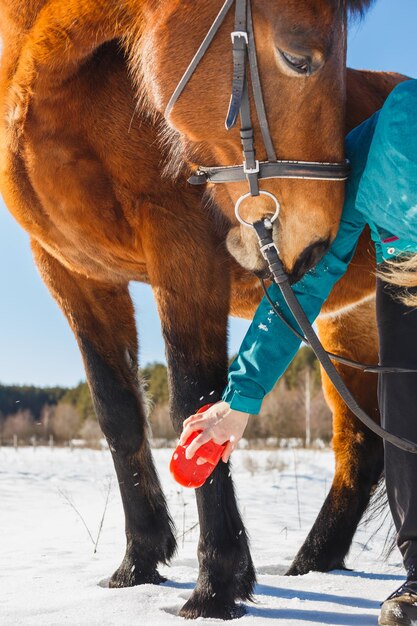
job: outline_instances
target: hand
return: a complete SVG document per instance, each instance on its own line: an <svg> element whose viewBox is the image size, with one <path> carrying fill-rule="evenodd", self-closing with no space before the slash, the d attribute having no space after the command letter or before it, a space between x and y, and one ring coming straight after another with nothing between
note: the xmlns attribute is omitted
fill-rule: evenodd
<svg viewBox="0 0 417 626"><path fill-rule="evenodd" d="M242 437L249 418L249 414L231 409L228 403L222 401L215 404L206 411L191 416L184 421L183 428L179 443L183 445L194 431L202 431L192 442L187 448L186 453L186 458L191 459L202 445L211 440L218 444L228 443L222 455L222 460L226 463L229 459L238 442Z"/></svg>

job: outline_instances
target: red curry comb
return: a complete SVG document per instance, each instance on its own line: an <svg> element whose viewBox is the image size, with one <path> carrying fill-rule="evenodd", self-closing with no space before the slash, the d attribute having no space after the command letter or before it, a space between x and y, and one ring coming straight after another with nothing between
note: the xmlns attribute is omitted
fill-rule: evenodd
<svg viewBox="0 0 417 626"><path fill-rule="evenodd" d="M170 470L173 477L178 483L185 487L193 488L197 488L203 485L207 478L211 475L220 459L227 444L217 444L211 440L199 448L192 459L187 459L185 455L186 449L190 444L202 431L197 431L192 433L184 445L178 445L172 457L170 464ZM212 406L212 404L207 404L199 409L196 413L202 413ZM197 458L205 459L206 463L197 466Z"/></svg>

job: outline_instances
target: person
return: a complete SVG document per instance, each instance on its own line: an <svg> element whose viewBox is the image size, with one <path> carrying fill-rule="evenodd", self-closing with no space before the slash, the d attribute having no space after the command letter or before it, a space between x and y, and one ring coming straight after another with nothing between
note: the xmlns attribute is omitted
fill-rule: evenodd
<svg viewBox="0 0 417 626"><path fill-rule="evenodd" d="M329 250L313 270L309 271L293 288L311 323L318 315L333 286L346 271L354 253L358 239L366 224L370 227L375 247L379 272L376 297L380 364L407 368L417 368L417 309L404 302L403 289L394 283L399 269L417 270L417 80L409 80L395 87L381 109L346 137L346 152L352 167L338 233ZM284 372L297 352L300 342L272 310L265 296L259 306L237 357L229 368L228 383L221 400L203 413L194 415L185 420L180 442L184 443L193 431L202 430L187 449L187 457L192 458L202 444L211 439L218 443L228 442L221 458L226 463L243 434L250 415L258 414L265 396ZM387 443L385 447L385 475L388 498L397 531L397 543L402 555L407 575L406 582L383 603L379 620L381 626L408 625L417 620L417 456L403 451ZM417 405L417 374L379 374L378 397L382 424L388 431L417 442L417 421L414 417ZM287 321L295 323L276 284L269 287L269 294ZM408 289L408 298L417 302L417 289ZM384 268L389 278L383 280Z"/></svg>

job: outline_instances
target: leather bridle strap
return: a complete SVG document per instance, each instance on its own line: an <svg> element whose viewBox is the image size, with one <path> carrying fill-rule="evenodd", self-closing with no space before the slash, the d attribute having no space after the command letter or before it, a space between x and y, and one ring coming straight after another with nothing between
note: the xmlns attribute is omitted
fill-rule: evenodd
<svg viewBox="0 0 417 626"><path fill-rule="evenodd" d="M327 375L342 399L355 416L367 427L373 432L399 449L415 454L417 453L417 444L407 439L394 435L377 424L358 404L343 380L340 376L331 360L332 356L326 352L309 321L290 285L289 280L279 256L277 248L272 237L272 228L268 220L261 220L254 223L253 227L258 237L261 251L268 265L274 280L281 292L294 318L308 343L313 350Z"/></svg>
<svg viewBox="0 0 417 626"><path fill-rule="evenodd" d="M259 179L269 179L276 178L314 180L333 181L338 180L343 181L347 179L348 175L348 169L346 164L296 161L290 161L280 160L275 162L259 162ZM200 166L196 172L189 178L189 182L194 185L213 183L240 182L246 180L246 175L243 166L204 167Z"/></svg>
<svg viewBox="0 0 417 626"><path fill-rule="evenodd" d="M235 126L241 108L246 82L246 66L248 39L247 14L247 0L236 0L235 19L235 29L231 34L232 43L233 65L232 93L225 123L226 129L229 130ZM245 121L250 123L250 119Z"/></svg>
<svg viewBox="0 0 417 626"><path fill-rule="evenodd" d="M259 72L256 49L251 8L249 3L248 12L248 40L249 38L248 52L251 75L252 90L254 98L257 115L263 140L267 155L268 161L273 162L277 161L277 157L270 132L265 107Z"/></svg>
<svg viewBox="0 0 417 626"><path fill-rule="evenodd" d="M256 159L254 129L252 124L246 66L246 62L248 57L250 20L250 3L245 0L236 0L235 15L235 29L232 33L233 69L232 95L225 123L226 129L230 130L236 123L238 115L240 113L240 135L244 158L243 171L248 182L251 196L259 196L259 163Z"/></svg>
<svg viewBox="0 0 417 626"><path fill-rule="evenodd" d="M224 20L228 12L235 0L226 0L203 41L186 70L171 97L166 107L164 114L165 118L168 118L173 108L180 97L202 59L207 51Z"/></svg>
<svg viewBox="0 0 417 626"><path fill-rule="evenodd" d="M366 373L385 374L392 374L417 373L417 369L406 368L390 366L375 365L352 360L333 353L327 352L327 354L331 360L349 367L360 370ZM264 294L274 312L283 324L302 342L311 347L307 338L289 323L279 310L269 294L264 279L260 279L261 286Z"/></svg>

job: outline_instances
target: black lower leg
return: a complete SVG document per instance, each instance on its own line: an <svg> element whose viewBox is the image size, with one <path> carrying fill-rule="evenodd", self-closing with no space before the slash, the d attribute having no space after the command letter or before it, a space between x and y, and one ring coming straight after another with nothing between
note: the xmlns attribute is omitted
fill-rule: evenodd
<svg viewBox="0 0 417 626"><path fill-rule="evenodd" d="M251 600L256 578L249 550L247 535L237 507L228 465L221 462L213 475L214 480L208 482L197 491L197 500L200 522L200 538L198 552L200 570L196 587L192 595L181 611L182 616L192 618L199 616L215 617L223 619L232 619L244 613L243 609L236 604L236 600Z"/></svg>
<svg viewBox="0 0 417 626"><path fill-rule="evenodd" d="M120 566L110 579L110 586L117 587L131 586L144 583L158 583L162 580L157 571L157 563L165 563L172 557L176 546L173 530L173 524L168 512L147 440L145 412L133 371L130 380L120 380L113 369L97 352L88 340L81 340L81 344L94 405L101 427L109 443L119 483L125 515L127 547L125 556Z"/></svg>
<svg viewBox="0 0 417 626"><path fill-rule="evenodd" d="M355 452L353 444L349 451L349 458L352 463L346 470L347 474L336 472L335 479L330 491L310 532L288 571L286 575L302 575L312 571L326 572L335 569L345 569L345 561L358 525L370 501L371 496L380 478L383 466L383 454L381 442L377 440L375 436L370 433L365 435L362 445L356 447Z"/></svg>
<svg viewBox="0 0 417 626"><path fill-rule="evenodd" d="M151 212L147 221L148 233L144 242L152 284L158 287L155 291L166 347L169 370L171 412L175 430L179 435L184 420L205 404L218 401L226 384L227 370L227 324L229 308L229 266L223 247L209 220L201 227L200 207L192 216L187 205L187 220L179 219L168 221L167 229L175 246L167 248L167 238L161 240L161 221L156 227ZM200 567L197 585L191 597L180 612L186 618L208 617L228 619L236 616L236 600L249 598L255 582L255 577L246 534L237 506L232 482L228 466L221 462L208 482L196 492L200 526L199 559ZM179 247L185 252L178 258Z"/></svg>
<svg viewBox="0 0 417 626"><path fill-rule="evenodd" d="M255 573L250 553L247 535L237 505L229 465L220 462L210 480L196 491L197 502L200 525L200 536L198 552L199 562L199 574L196 587L190 598L181 610L180 615L187 618L205 617L231 619L242 613L242 609L236 605L236 600L250 600L255 583ZM226 363L224 358L214 366L210 367L195 363L189 358L186 363L181 363L176 350L175 366L170 359L172 411L174 424L177 431L181 430L183 419L193 413L202 405L218 401L225 384Z"/></svg>

